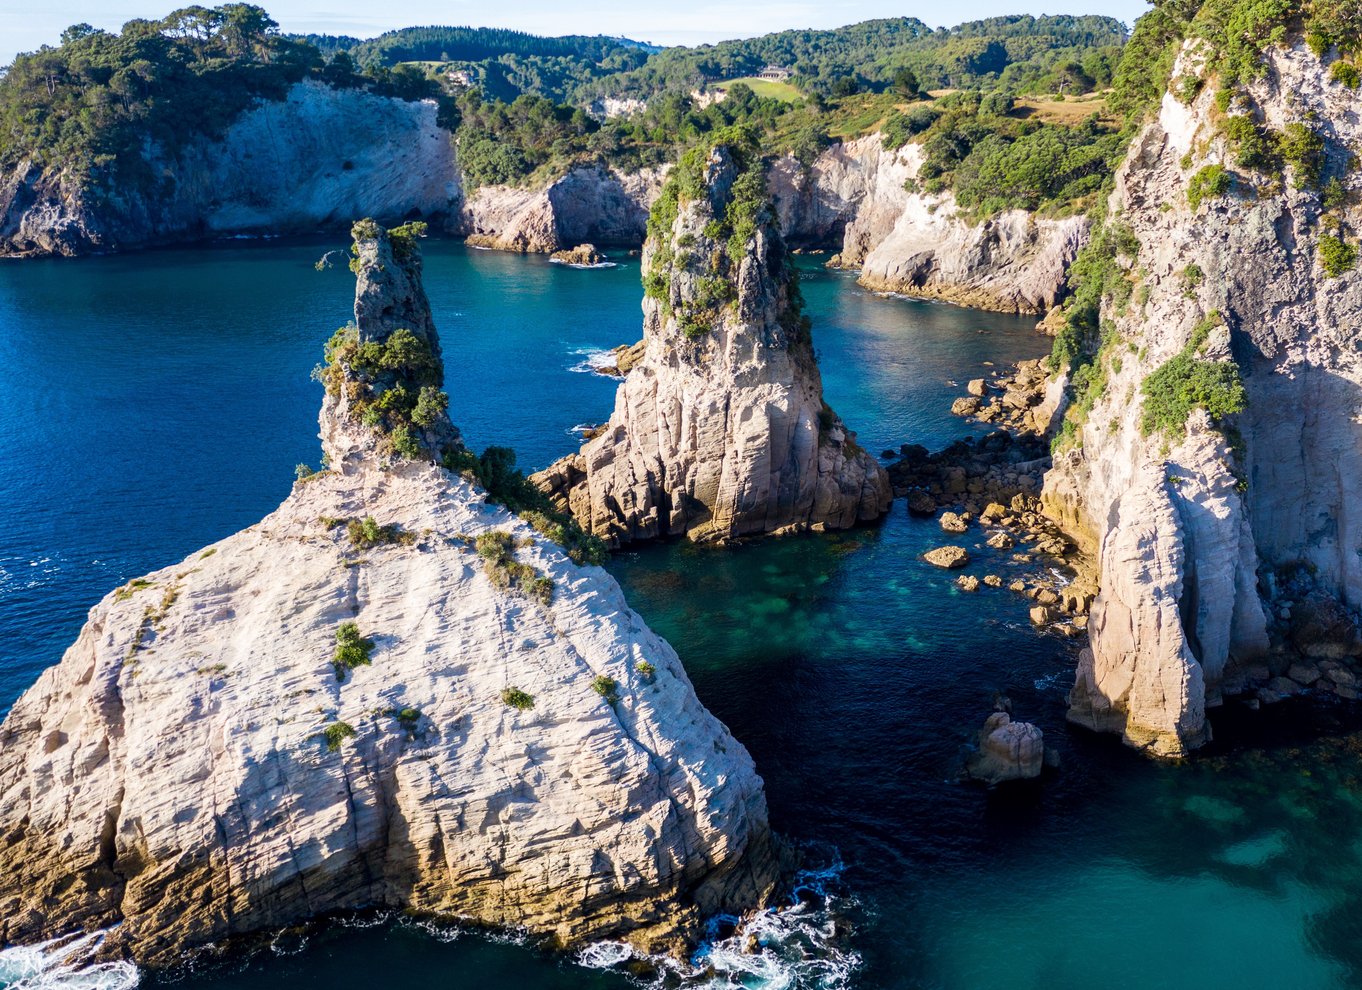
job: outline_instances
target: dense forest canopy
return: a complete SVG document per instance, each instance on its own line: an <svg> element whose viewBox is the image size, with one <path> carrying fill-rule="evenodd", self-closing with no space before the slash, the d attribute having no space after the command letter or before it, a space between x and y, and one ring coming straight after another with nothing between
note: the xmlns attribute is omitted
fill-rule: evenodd
<svg viewBox="0 0 1362 990"><path fill-rule="evenodd" d="M313 45L284 37L264 9L239 2L212 8L196 6L176 10L161 20L132 20L115 34L79 24L65 30L60 45L17 57L0 82L0 166L7 168L22 160L61 167L78 180L115 178L131 184L158 181L144 150L151 146L170 156L191 139L217 135L258 98L280 99L291 85L310 76L337 86L362 86L407 100L438 96L438 87L420 71L402 67L358 74L349 55L339 50L328 61Z"/></svg>
<svg viewBox="0 0 1362 990"><path fill-rule="evenodd" d="M962 207L983 214L1012 206L1061 212L1093 205L1135 125L1165 92L1178 42L1194 34L1211 41L1226 86L1257 72L1262 48L1294 31L1321 52L1335 45L1350 59L1358 50L1357 0L1158 0L1128 41L1124 25L1104 16L997 17L939 30L911 17L875 20L828 31L789 31L716 45L655 51L627 40L584 36L545 38L514 31L452 27L410 28L363 41L341 36L284 36L263 9L245 3L183 8L160 20L133 20L115 34L77 24L62 35L61 45L18 57L0 82L0 167L24 160L61 167L78 179L156 182L159 173L146 158L149 148L168 156L194 138L216 135L257 98L280 98L291 84L306 78L413 99L438 98L470 184L525 182L589 161L629 168L674 160L681 150L720 128L751 127L767 154L790 152L806 165L834 140L880 131L887 145L921 144L924 164L917 181L929 192L953 189ZM782 102L730 81L773 63L790 67L798 99ZM1024 98L1041 93L1061 101L1099 90L1105 97L1060 118L1036 117ZM626 117L602 120L586 113L593 99L611 95L646 101L646 107ZM710 105L692 93L723 82L727 99Z"/></svg>

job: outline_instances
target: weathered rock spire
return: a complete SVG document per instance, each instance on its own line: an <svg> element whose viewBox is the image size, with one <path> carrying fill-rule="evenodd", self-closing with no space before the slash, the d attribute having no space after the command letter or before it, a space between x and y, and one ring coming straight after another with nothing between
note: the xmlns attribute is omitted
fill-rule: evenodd
<svg viewBox="0 0 1362 990"><path fill-rule="evenodd" d="M887 476L822 399L822 386L796 278L767 193L761 162L739 143L697 148L684 157L653 210L642 261L644 286L644 354L619 389L614 414L599 436L533 479L594 533L614 543L672 535L711 540L815 528L844 528L882 516L892 500Z"/></svg>
<svg viewBox="0 0 1362 990"><path fill-rule="evenodd" d="M328 463L339 468L348 460L375 451L387 456L436 460L447 450L460 446L459 433L447 416L448 395L440 389L444 378L440 342L422 280L422 261L419 241L427 226L417 222L387 230L369 218L354 224L351 268L356 275L354 324L338 331L327 347L327 365L321 372L328 391L321 414L321 434Z"/></svg>
<svg viewBox="0 0 1362 990"><path fill-rule="evenodd" d="M331 468L300 481L280 507L256 525L111 593L94 608L76 643L14 706L0 727L0 944L31 944L75 932L111 928L99 951L156 967L180 964L188 952L335 912L379 908L525 929L566 947L599 939L623 938L645 950L682 952L700 936L704 915L760 908L778 879L781 856L770 830L761 780L743 746L700 704L675 653L632 612L615 580L494 504L473 481L429 461L425 437L449 423L426 389L437 390L438 353L415 266L394 254L394 241L380 233L358 239L359 323L333 342L323 419ZM409 456L402 431L421 442Z"/></svg>

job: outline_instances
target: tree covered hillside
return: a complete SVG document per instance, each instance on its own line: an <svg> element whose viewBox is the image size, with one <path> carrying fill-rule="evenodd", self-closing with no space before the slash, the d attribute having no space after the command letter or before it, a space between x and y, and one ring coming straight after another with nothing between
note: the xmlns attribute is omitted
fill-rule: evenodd
<svg viewBox="0 0 1362 990"><path fill-rule="evenodd" d="M115 180L128 185L160 181L144 152L153 145L170 156L192 139L218 135L257 98L281 99L292 84L310 76L337 86L359 86L406 99L435 97L439 88L420 71L402 68L357 73L348 53L338 52L327 61L313 45L285 38L263 8L235 2L214 8L188 7L156 20L132 20L117 33L97 30L82 23L64 31L60 45L17 57L0 80L0 168L8 169L21 160L64 169L73 178L86 181Z"/></svg>
<svg viewBox="0 0 1362 990"><path fill-rule="evenodd" d="M694 48L664 49L636 71L603 78L582 94L650 96L666 91L693 89L715 81L751 75L769 63L793 68L796 83L807 93L828 96L885 88L906 68L925 88L1007 88L1018 92L1054 89L1060 72L1069 72L1076 92L1107 85L1127 34L1124 25L1113 19L1099 16L996 17L937 31L916 18L874 20L832 30L795 30Z"/></svg>

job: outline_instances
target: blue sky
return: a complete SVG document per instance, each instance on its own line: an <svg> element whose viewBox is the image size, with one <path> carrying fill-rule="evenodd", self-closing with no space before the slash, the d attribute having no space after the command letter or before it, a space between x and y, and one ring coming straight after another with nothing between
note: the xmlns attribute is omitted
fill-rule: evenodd
<svg viewBox="0 0 1362 990"><path fill-rule="evenodd" d="M543 34L599 34L622 35L663 45L696 44L756 35L788 28L829 28L877 17L915 16L936 27L994 15L1016 13L1086 13L1111 15L1129 24L1149 7L1143 0L1049 0L1041 7L1032 0L961 0L927 3L916 0L742 0L738 3L701 0L511 0L490 4L483 0L376 0L258 0L287 31L341 33L366 37L399 27L429 24L465 24L506 27ZM0 64L8 64L17 52L56 42L65 26L83 21L111 31L134 17L158 17L192 0L0 0ZM208 6L218 0L198 0Z"/></svg>

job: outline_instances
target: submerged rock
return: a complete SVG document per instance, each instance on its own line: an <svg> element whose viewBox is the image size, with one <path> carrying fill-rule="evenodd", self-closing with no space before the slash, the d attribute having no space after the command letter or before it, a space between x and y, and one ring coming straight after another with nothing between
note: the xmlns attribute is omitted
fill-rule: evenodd
<svg viewBox="0 0 1362 990"><path fill-rule="evenodd" d="M611 420L602 435L532 479L586 528L614 545L676 534L703 541L809 529L845 528L883 516L892 498L886 473L826 404L794 270L765 192L760 161L742 148L698 148L681 163L654 210L644 257L644 355L621 385Z"/></svg>
<svg viewBox="0 0 1362 990"><path fill-rule="evenodd" d="M1044 767L1045 751L1042 730L1030 723L1013 721L1007 712L996 712L987 719L978 736L978 748L966 761L966 772L970 778L992 786L1011 781L1032 779L1040 776Z"/></svg>
<svg viewBox="0 0 1362 990"><path fill-rule="evenodd" d="M776 879L777 859L761 783L743 746L700 704L674 651L630 609L615 581L494 504L476 484L431 462L432 444L457 451L457 433L430 392L441 373L412 230L391 237L374 225L357 225L357 327L332 339L321 431L330 469L299 482L284 503L260 523L111 593L95 607L74 646L14 705L0 731L0 941L20 944L113 925L104 949L155 966L175 963L188 950L332 911L379 907L528 929L564 945L620 937L648 951L681 951L700 934L702 915L759 907ZM404 415L420 419L409 444L393 441Z"/></svg>

